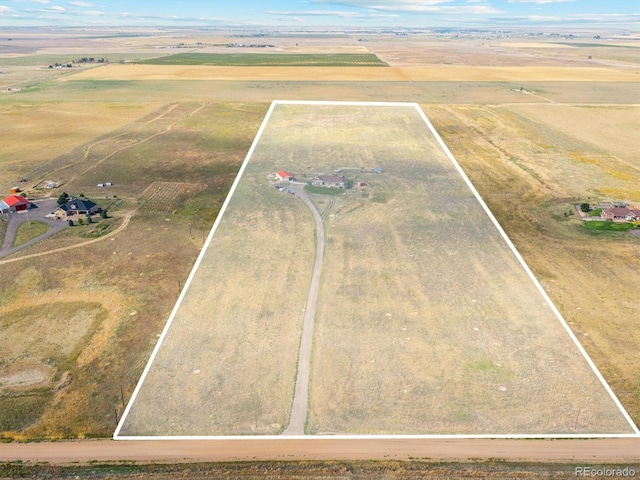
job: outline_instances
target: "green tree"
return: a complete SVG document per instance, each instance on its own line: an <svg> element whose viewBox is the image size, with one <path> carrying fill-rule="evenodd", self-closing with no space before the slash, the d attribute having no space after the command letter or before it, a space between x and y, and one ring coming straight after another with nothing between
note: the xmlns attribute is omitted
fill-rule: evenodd
<svg viewBox="0 0 640 480"><path fill-rule="evenodd" d="M590 211L590 207L589 203L584 202L586 203L581 203L580 206L581 211L586 213Z"/></svg>
<svg viewBox="0 0 640 480"><path fill-rule="evenodd" d="M108 218L107 214L107 210L105 209L106 210L102 210L100 215L102 219L106 219Z"/></svg>
<svg viewBox="0 0 640 480"><path fill-rule="evenodd" d="M86 215L86 220L88 224L91 224L92 222L92 218L90 214L88 212Z"/></svg>
<svg viewBox="0 0 640 480"><path fill-rule="evenodd" d="M69 196L66 192L63 192L59 197L57 201L57 204L60 205L67 203Z"/></svg>

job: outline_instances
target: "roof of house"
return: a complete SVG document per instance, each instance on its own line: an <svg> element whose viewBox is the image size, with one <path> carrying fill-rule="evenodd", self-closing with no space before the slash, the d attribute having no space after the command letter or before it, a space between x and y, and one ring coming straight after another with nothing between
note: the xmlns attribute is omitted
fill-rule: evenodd
<svg viewBox="0 0 640 480"><path fill-rule="evenodd" d="M0 201L0 211L1 211L9 209L9 207L4 201Z"/></svg>
<svg viewBox="0 0 640 480"><path fill-rule="evenodd" d="M4 201L5 204L10 207L23 204L29 204L29 200L21 196L17 195L13 195L5 198Z"/></svg>
<svg viewBox="0 0 640 480"><path fill-rule="evenodd" d="M344 178L339 176L331 175L321 175L318 177L322 182L337 183L344 182Z"/></svg>
<svg viewBox="0 0 640 480"><path fill-rule="evenodd" d="M633 209L631 210L629 211L637 216L635 217L640 217L640 210Z"/></svg>
<svg viewBox="0 0 640 480"><path fill-rule="evenodd" d="M608 208L603 211L608 214L612 214L615 216L626 216L631 211L627 208L611 207L613 208Z"/></svg>
<svg viewBox="0 0 640 480"><path fill-rule="evenodd" d="M277 175L282 178L288 177L292 177L293 176L292 174L288 172L283 170L280 170L276 172Z"/></svg>
<svg viewBox="0 0 640 480"><path fill-rule="evenodd" d="M60 206L59 208L66 211L70 210L87 211L91 210L92 208L96 206L95 202L88 200L84 200L75 198Z"/></svg>

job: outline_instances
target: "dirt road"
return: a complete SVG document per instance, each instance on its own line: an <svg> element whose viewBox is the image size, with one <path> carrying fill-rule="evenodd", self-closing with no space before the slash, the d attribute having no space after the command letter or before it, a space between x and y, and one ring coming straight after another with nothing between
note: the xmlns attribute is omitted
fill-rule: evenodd
<svg viewBox="0 0 640 480"><path fill-rule="evenodd" d="M110 461L161 462L166 463L256 460L358 460L373 459L400 460L419 459L433 461L468 461L479 462L491 459L508 461L640 464L640 438L546 440L476 439L378 439L372 440L316 439L302 440L284 437L277 440L178 440L132 441L90 440L63 442L27 443L0 444L0 461L48 462L54 464L86 463L92 461L106 462Z"/></svg>
<svg viewBox="0 0 640 480"><path fill-rule="evenodd" d="M126 228L132 216L136 212L134 211L126 214L121 225L116 229L109 233L103 236L77 244L59 248L39 253L32 254L6 260L0 260L0 265L20 261L25 259L38 257L73 249L88 245L100 241L102 241L118 233Z"/></svg>
<svg viewBox="0 0 640 480"><path fill-rule="evenodd" d="M310 209L315 221L316 241L316 254L315 263L305 309L298 360L296 380L289 424L282 435L303 435L306 422L308 406L308 395L311 355L316 307L322 269L325 245L325 238L323 220L304 190L304 185L297 185L291 184L290 188Z"/></svg>

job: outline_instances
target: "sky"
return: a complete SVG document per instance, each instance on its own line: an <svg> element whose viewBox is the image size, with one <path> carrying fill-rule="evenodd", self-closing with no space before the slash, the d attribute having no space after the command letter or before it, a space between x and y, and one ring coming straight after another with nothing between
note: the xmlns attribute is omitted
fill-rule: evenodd
<svg viewBox="0 0 640 480"><path fill-rule="evenodd" d="M229 26L266 27L277 26L309 27L326 26L349 27L419 27L499 28L534 27L596 28L626 29L636 33L640 32L640 0L101 0L0 0L0 27L25 26L162 26L172 27L203 26L216 27Z"/></svg>

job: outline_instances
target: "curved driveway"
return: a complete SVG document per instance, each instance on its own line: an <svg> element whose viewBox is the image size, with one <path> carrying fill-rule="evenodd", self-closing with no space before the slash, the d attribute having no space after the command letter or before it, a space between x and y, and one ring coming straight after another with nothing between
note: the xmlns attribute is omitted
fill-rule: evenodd
<svg viewBox="0 0 640 480"><path fill-rule="evenodd" d="M310 367L312 344L317 301L325 246L325 237L322 218L304 190L304 184L290 184L289 189L308 206L314 217L316 229L316 254L314 267L305 310L300 344L294 395L291 410L289 424L282 435L303 435L307 416Z"/></svg>
<svg viewBox="0 0 640 480"><path fill-rule="evenodd" d="M57 203L56 199L46 199L34 202L38 207L22 213L13 213L9 214L7 228L3 242L0 248L0 258L8 256L20 250L36 243L62 230L68 226L67 222L48 218L45 217L49 212L57 207ZM43 234L27 242L15 247L11 247L16 232L19 226L28 221L35 221L35 220L43 222L49 225L49 229Z"/></svg>

